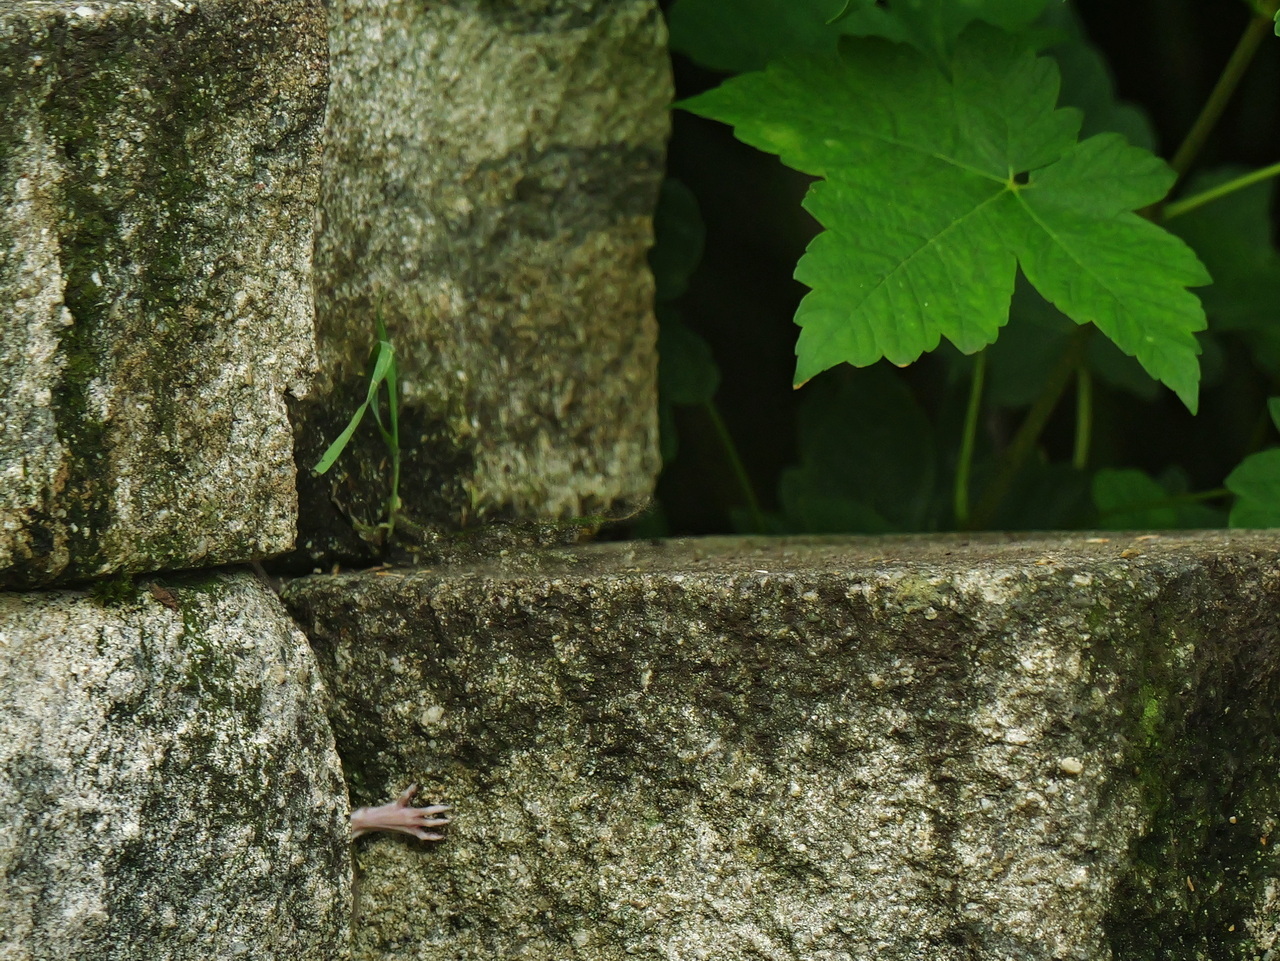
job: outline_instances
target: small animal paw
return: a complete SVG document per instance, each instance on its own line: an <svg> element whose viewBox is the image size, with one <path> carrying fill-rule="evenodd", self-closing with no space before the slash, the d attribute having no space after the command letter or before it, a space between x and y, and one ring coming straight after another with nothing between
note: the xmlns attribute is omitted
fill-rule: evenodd
<svg viewBox="0 0 1280 961"><path fill-rule="evenodd" d="M420 788L414 783L394 801L375 807L361 807L352 812L350 820L351 839L369 833L379 831L406 833L425 841L437 841L445 839L443 834L431 829L445 827L450 819L437 816L452 809L448 806L440 805L417 807L410 804Z"/></svg>

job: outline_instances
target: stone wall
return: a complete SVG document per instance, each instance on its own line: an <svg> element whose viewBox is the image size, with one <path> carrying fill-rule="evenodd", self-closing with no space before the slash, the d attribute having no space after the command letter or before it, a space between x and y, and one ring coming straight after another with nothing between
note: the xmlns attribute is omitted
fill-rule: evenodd
<svg viewBox="0 0 1280 961"><path fill-rule="evenodd" d="M384 317L398 357L403 501L396 519L412 544L489 520L553 524L646 499L656 473L655 334L646 257L672 96L661 16L652 0L432 4L306 0L33 0L0 8L0 558L1 741L0 958L343 958L353 914L346 797L314 656L258 573L234 566L288 555L305 566L376 556L388 547L369 531L387 516L388 453L370 423L327 477L310 470L365 393L376 316Z"/></svg>
<svg viewBox="0 0 1280 961"><path fill-rule="evenodd" d="M401 435L409 483L402 486L406 512L431 529L453 530L485 520L562 521L644 503L657 476L656 337L652 280L645 263L663 162L671 88L661 16L652 0L578 0L425 4L411 0L345 0L330 33L334 78L329 102L320 228L316 248L317 330L321 363L310 398L296 407L301 467L312 464L365 392L367 361L379 314L396 346L402 392ZM314 558L362 550L351 538L350 517L375 525L384 513L385 452L377 441L313 486L304 484L302 547Z"/></svg>
<svg viewBox="0 0 1280 961"><path fill-rule="evenodd" d="M549 546L647 498L656 472L655 333L645 256L662 163L670 86L663 24L654 0L172 0L29 0L0 8L0 732L0 961L248 958L299 961L520 957L602 959L1266 959L1280 949L1280 865L1275 860L1280 542L1265 534L754 540ZM382 802L414 783L455 810L443 844L385 835L349 843L349 801ZM329 474L310 469L368 393L369 355L381 320L397 361L399 460L367 420ZM274 596L275 574L317 569ZM401 504L387 498L398 465Z"/></svg>
<svg viewBox="0 0 1280 961"><path fill-rule="evenodd" d="M147 581L110 600L76 590L0 594L0 790L6 804L0 843L0 956L7 959L332 958L344 949L351 918L345 792L325 709L325 692L311 650L270 590L249 573L166 576Z"/></svg>

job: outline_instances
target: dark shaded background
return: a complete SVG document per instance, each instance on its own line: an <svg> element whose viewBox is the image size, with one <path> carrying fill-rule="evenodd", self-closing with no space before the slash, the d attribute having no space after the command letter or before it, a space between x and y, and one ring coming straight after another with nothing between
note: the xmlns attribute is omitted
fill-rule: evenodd
<svg viewBox="0 0 1280 961"><path fill-rule="evenodd" d="M795 420L800 393L792 390L795 308L805 289L790 276L817 226L799 206L809 179L733 139L728 127L676 110L668 173L693 189L708 229L704 258L679 306L682 319L709 341L723 377L716 400L765 510L775 509L778 474L796 461ZM1170 157L1201 107L1252 13L1241 0L1081 0L1076 5L1089 35L1109 59L1121 97L1143 106L1156 126L1162 156ZM1193 489L1215 488L1247 451L1274 442L1264 410L1266 397L1280 390L1260 373L1238 374L1247 361L1216 383L1207 374L1200 415L1193 419L1168 391L1146 406L1097 386L1093 466L1141 467L1155 474L1177 462L1190 474ZM660 480L659 497L670 534L695 534L731 531L731 513L743 504L709 421L696 407L677 410L681 449ZM1231 163L1260 166L1280 160L1280 37L1265 43L1196 169ZM904 373L927 406L953 403L939 359L928 355ZM690 96L718 83L721 78L675 56L677 96ZM1057 460L1070 457L1071 404L1068 398L1045 436L1046 453Z"/></svg>

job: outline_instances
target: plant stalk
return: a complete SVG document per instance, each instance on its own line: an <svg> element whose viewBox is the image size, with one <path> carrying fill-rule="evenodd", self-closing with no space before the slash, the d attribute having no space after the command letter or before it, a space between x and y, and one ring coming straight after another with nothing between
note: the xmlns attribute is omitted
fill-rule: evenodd
<svg viewBox="0 0 1280 961"><path fill-rule="evenodd" d="M1082 363L1077 367L1076 428L1072 462L1075 469L1081 471L1087 468L1091 443L1092 421L1092 378L1087 364Z"/></svg>
<svg viewBox="0 0 1280 961"><path fill-rule="evenodd" d="M970 481L973 455L984 384L987 356L984 349L975 359L963 431L954 491L954 511L956 527L963 528L968 524L970 512Z"/></svg>
<svg viewBox="0 0 1280 961"><path fill-rule="evenodd" d="M996 475L984 494L966 529L984 529L989 526L1044 429L1073 374L1083 363L1085 346L1093 329L1091 325L1079 327L1073 335L1071 342L1046 380L1044 387L1024 419L1013 440L1003 453Z"/></svg>
<svg viewBox="0 0 1280 961"><path fill-rule="evenodd" d="M1162 220L1166 221L1187 213L1224 196L1280 174L1280 162L1230 180L1197 194L1169 203L1164 207Z"/></svg>
<svg viewBox="0 0 1280 961"><path fill-rule="evenodd" d="M1196 120L1173 157L1171 165L1179 178L1185 175L1202 149L1246 71L1263 39L1274 32L1274 22L1271 16L1260 12L1247 25L1215 86Z"/></svg>
<svg viewBox="0 0 1280 961"><path fill-rule="evenodd" d="M386 384L388 395L388 420L390 439L388 444L390 451L392 476L387 511L387 527L386 534L388 543L394 533L400 507L399 488L401 468L401 457L398 428L398 383L394 361L389 369Z"/></svg>
<svg viewBox="0 0 1280 961"><path fill-rule="evenodd" d="M713 401L705 401L702 406L711 423L719 441L746 508L755 532L762 533L766 530L765 520L755 492L728 428Z"/></svg>

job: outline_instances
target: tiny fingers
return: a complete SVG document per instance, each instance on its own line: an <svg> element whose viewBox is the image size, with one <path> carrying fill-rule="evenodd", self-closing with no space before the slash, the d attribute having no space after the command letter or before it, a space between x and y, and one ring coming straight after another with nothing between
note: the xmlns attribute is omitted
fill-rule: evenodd
<svg viewBox="0 0 1280 961"><path fill-rule="evenodd" d="M401 805L408 805L417 793L419 789L419 785L415 783L409 786L397 799L397 803Z"/></svg>
<svg viewBox="0 0 1280 961"><path fill-rule="evenodd" d="M445 840L443 834L425 829L446 827L450 822L449 818L437 816L452 809L447 805L435 805L416 807L410 803L418 792L419 785L415 783L403 792L395 801L376 807L364 807L353 811L350 820L351 837L355 838L371 832L395 832L408 834L425 841Z"/></svg>

